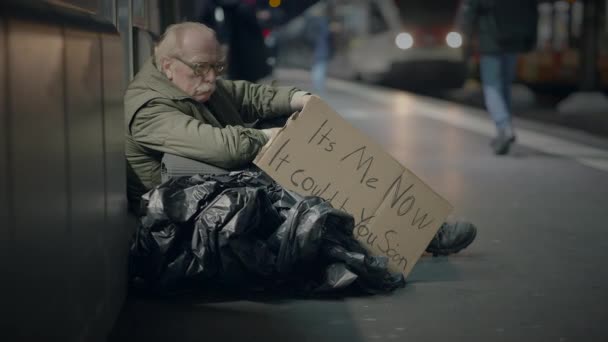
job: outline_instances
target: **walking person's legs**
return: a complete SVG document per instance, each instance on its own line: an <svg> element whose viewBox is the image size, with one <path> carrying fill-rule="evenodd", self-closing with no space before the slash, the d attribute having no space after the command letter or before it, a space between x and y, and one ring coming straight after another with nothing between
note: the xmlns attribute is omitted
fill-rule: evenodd
<svg viewBox="0 0 608 342"><path fill-rule="evenodd" d="M311 75L313 86L316 92L322 96L325 92L325 87L327 68L327 62L319 60L320 61L315 61L312 67Z"/></svg>
<svg viewBox="0 0 608 342"><path fill-rule="evenodd" d="M487 109L495 123L497 130L497 137L491 142L495 153L500 155L508 153L509 148L514 139L514 137L511 126L511 120L508 101L505 97L506 90L503 68L503 58L501 54L489 54L482 55L480 63L481 75L485 104Z"/></svg>
<svg viewBox="0 0 608 342"><path fill-rule="evenodd" d="M513 53L506 53L502 55L502 64L503 62L502 75L504 88L504 94L508 109L510 114L512 110L512 102L511 91L514 80L515 81L517 66L517 54Z"/></svg>
<svg viewBox="0 0 608 342"><path fill-rule="evenodd" d="M512 86L516 76L517 60L517 54L513 53L504 53L501 58L502 68L501 68L503 84L503 94L507 108L509 119L509 124L510 125L506 126L507 131L507 135L511 136L515 136L512 124Z"/></svg>

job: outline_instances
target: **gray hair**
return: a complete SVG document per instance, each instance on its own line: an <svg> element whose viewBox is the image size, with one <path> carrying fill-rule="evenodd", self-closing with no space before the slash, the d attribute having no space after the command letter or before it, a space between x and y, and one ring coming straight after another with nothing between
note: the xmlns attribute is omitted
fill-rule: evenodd
<svg viewBox="0 0 608 342"><path fill-rule="evenodd" d="M164 58L176 55L182 55L182 43L184 34L189 30L202 30L211 33L214 37L216 36L215 31L203 24L195 22L181 22L183 23L173 24L168 27L160 38L159 42L155 48L154 57L157 69L162 72L162 61Z"/></svg>

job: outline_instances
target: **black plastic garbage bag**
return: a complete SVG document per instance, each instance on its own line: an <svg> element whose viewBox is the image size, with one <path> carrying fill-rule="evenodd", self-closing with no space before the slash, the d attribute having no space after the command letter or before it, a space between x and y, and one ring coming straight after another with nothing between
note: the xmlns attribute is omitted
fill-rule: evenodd
<svg viewBox="0 0 608 342"><path fill-rule="evenodd" d="M214 176L210 175L176 178L162 184L143 196L143 215L131 246L129 272L132 283L159 292L175 291L183 287L204 286L212 284L236 289L284 291L304 294L325 292L354 287L371 293L388 292L405 285L402 274L393 274L388 271L388 260L384 257L371 257L353 236L354 220L349 214L333 208L329 203L318 197L301 197L285 190L260 171L244 171Z"/></svg>

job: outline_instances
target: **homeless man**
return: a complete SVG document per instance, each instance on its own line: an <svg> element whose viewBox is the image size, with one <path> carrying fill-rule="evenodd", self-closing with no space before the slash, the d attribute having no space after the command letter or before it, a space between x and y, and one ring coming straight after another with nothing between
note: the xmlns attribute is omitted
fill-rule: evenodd
<svg viewBox="0 0 608 342"><path fill-rule="evenodd" d="M260 150L277 132L278 128L263 129L247 128L246 123L288 116L302 109L311 95L292 87L277 87L240 81L225 80L218 77L226 68L219 44L213 30L199 23L186 22L169 26L157 45L153 58L146 62L130 84L125 94L126 152L128 171L128 197L131 208L138 208L140 196L161 183L161 161L165 153L176 155L230 170L237 170L248 166ZM426 250L436 254L451 254L467 247L475 239L476 229L471 223L458 222L443 225Z"/></svg>

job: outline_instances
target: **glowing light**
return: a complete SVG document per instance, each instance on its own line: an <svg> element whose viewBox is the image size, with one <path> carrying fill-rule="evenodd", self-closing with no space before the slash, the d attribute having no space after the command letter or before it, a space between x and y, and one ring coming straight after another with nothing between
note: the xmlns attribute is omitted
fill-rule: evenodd
<svg viewBox="0 0 608 342"><path fill-rule="evenodd" d="M217 7L214 12L214 16L216 21L219 22L223 22L225 18L223 9L221 7Z"/></svg>
<svg viewBox="0 0 608 342"><path fill-rule="evenodd" d="M281 4L281 0L269 0L269 5L274 8L279 7Z"/></svg>
<svg viewBox="0 0 608 342"><path fill-rule="evenodd" d="M454 48L458 48L462 46L463 41L462 36L460 33L456 32L451 32L447 34L446 38L446 42L449 47Z"/></svg>
<svg viewBox="0 0 608 342"><path fill-rule="evenodd" d="M414 43L414 41L413 37L409 33L404 32L400 33L399 33L395 39L395 42L398 48L405 50L408 49L412 47Z"/></svg>

